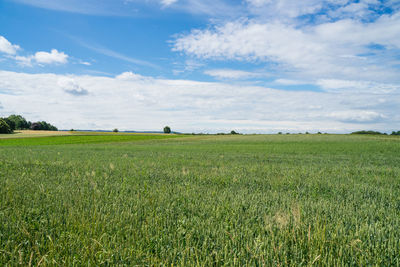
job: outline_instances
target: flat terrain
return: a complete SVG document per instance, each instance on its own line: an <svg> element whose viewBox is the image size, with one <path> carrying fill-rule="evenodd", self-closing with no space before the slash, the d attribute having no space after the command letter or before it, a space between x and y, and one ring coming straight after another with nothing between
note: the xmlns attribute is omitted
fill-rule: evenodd
<svg viewBox="0 0 400 267"><path fill-rule="evenodd" d="M60 136L71 135L77 132L61 131L44 131L24 130L17 130L12 134L0 134L0 139L11 139L18 138L37 137L56 136Z"/></svg>
<svg viewBox="0 0 400 267"><path fill-rule="evenodd" d="M184 137L184 135L176 135L172 134L168 135L162 134L147 134L125 133L104 133L82 132L48 132L44 131L41 133L22 133L27 138L20 137L12 138L8 137L0 138L0 146L13 146L50 145L80 144L107 143L140 141L147 140L166 139ZM31 131L34 132L41 132L43 131Z"/></svg>
<svg viewBox="0 0 400 267"><path fill-rule="evenodd" d="M133 133L117 132L119 133L109 132L95 132L91 131L87 132L79 131L53 131L31 130L17 130L12 134L0 134L0 142L2 138L3 139L29 138L45 137L58 136L80 136L84 135L89 136L100 136L98 135L105 136L125 136L146 135L146 136L163 135L157 133L151 134ZM170 135L174 136L173 134Z"/></svg>
<svg viewBox="0 0 400 267"><path fill-rule="evenodd" d="M110 135L94 135L0 139L0 265L84 265L88 266L115 265L198 265L207 266L214 265L337 266L400 266L400 138L387 136L327 135L188 136L169 138L140 135Z"/></svg>

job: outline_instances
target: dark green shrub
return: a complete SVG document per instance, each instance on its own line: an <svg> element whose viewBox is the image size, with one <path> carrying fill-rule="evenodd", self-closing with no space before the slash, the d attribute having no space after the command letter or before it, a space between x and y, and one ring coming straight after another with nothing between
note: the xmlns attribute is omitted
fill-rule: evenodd
<svg viewBox="0 0 400 267"><path fill-rule="evenodd" d="M171 128L169 126L165 126L163 130L164 132L164 133L168 134L171 133Z"/></svg>
<svg viewBox="0 0 400 267"><path fill-rule="evenodd" d="M0 134L9 134L13 132L9 125L8 125L4 119L0 119Z"/></svg>

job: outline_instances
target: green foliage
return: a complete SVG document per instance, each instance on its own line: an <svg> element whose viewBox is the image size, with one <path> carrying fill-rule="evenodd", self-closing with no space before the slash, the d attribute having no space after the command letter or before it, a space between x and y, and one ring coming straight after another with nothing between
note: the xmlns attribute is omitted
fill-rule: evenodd
<svg viewBox="0 0 400 267"><path fill-rule="evenodd" d="M353 134L359 134L374 135L381 135L385 134L377 131L368 131L362 130L364 131L358 131L350 133Z"/></svg>
<svg viewBox="0 0 400 267"><path fill-rule="evenodd" d="M229 133L233 135L239 134L235 131L233 130Z"/></svg>
<svg viewBox="0 0 400 267"><path fill-rule="evenodd" d="M171 133L171 128L169 126L165 126L163 130L164 132L164 133L168 134Z"/></svg>
<svg viewBox="0 0 400 267"><path fill-rule="evenodd" d="M9 134L13 132L9 125L7 123L4 119L0 118L0 134Z"/></svg>
<svg viewBox="0 0 400 267"><path fill-rule="evenodd" d="M116 128L114 129L113 130L114 133L118 133L120 131Z"/></svg>
<svg viewBox="0 0 400 267"><path fill-rule="evenodd" d="M46 121L42 121L40 122L35 122L31 124L30 129L33 130L41 130L54 131L58 131L57 127L54 126L49 123L45 122Z"/></svg>
<svg viewBox="0 0 400 267"><path fill-rule="evenodd" d="M30 122L26 121L26 119L20 115L17 115L13 114L15 115L10 115L7 119L14 122L15 126L15 129L20 130L29 129L30 127Z"/></svg>
<svg viewBox="0 0 400 267"><path fill-rule="evenodd" d="M171 135L160 135L169 140L126 140L121 143L44 146L2 146L0 156L0 266L7 266L173 266L398 266L400 251L400 140L396 137L348 135L284 135L224 136L209 135L175 138ZM15 140L22 143L34 138ZM110 134L106 138L121 136ZM104 135L92 137L102 139Z"/></svg>
<svg viewBox="0 0 400 267"><path fill-rule="evenodd" d="M395 132L394 130L391 134L392 135L400 135L400 131Z"/></svg>
<svg viewBox="0 0 400 267"><path fill-rule="evenodd" d="M14 121L9 119L10 118L0 118L1 119L3 119L5 121L12 131L16 130L16 126Z"/></svg>

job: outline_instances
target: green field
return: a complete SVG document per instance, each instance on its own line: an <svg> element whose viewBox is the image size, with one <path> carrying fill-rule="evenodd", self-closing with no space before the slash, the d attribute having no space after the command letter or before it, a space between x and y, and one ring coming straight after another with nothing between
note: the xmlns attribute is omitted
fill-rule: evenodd
<svg viewBox="0 0 400 267"><path fill-rule="evenodd" d="M138 265L219 266L223 265L282 266L400 266L400 138L388 136L329 135L192 136L168 139L152 136L99 135L95 136L68 136L10 139L0 140L0 265L50 265L73 266Z"/></svg>
<svg viewBox="0 0 400 267"><path fill-rule="evenodd" d="M182 137L177 135L155 135L127 134L105 134L107 135L99 134L89 134L91 135L85 134L51 136L24 138L0 138L0 146L26 146L49 145L55 145L78 144L90 144L123 142L144 141L148 140L165 139L173 138Z"/></svg>

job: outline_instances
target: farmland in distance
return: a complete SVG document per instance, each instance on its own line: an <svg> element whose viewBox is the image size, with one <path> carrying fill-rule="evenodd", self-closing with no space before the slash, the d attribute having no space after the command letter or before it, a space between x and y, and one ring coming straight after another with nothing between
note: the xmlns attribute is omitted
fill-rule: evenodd
<svg viewBox="0 0 400 267"><path fill-rule="evenodd" d="M400 264L400 138L391 136L331 135L245 135L205 136L97 134L0 139L0 265L178 265L183 266L238 265L267 265L282 266L337 265L360 266L372 265L395 266Z"/></svg>

